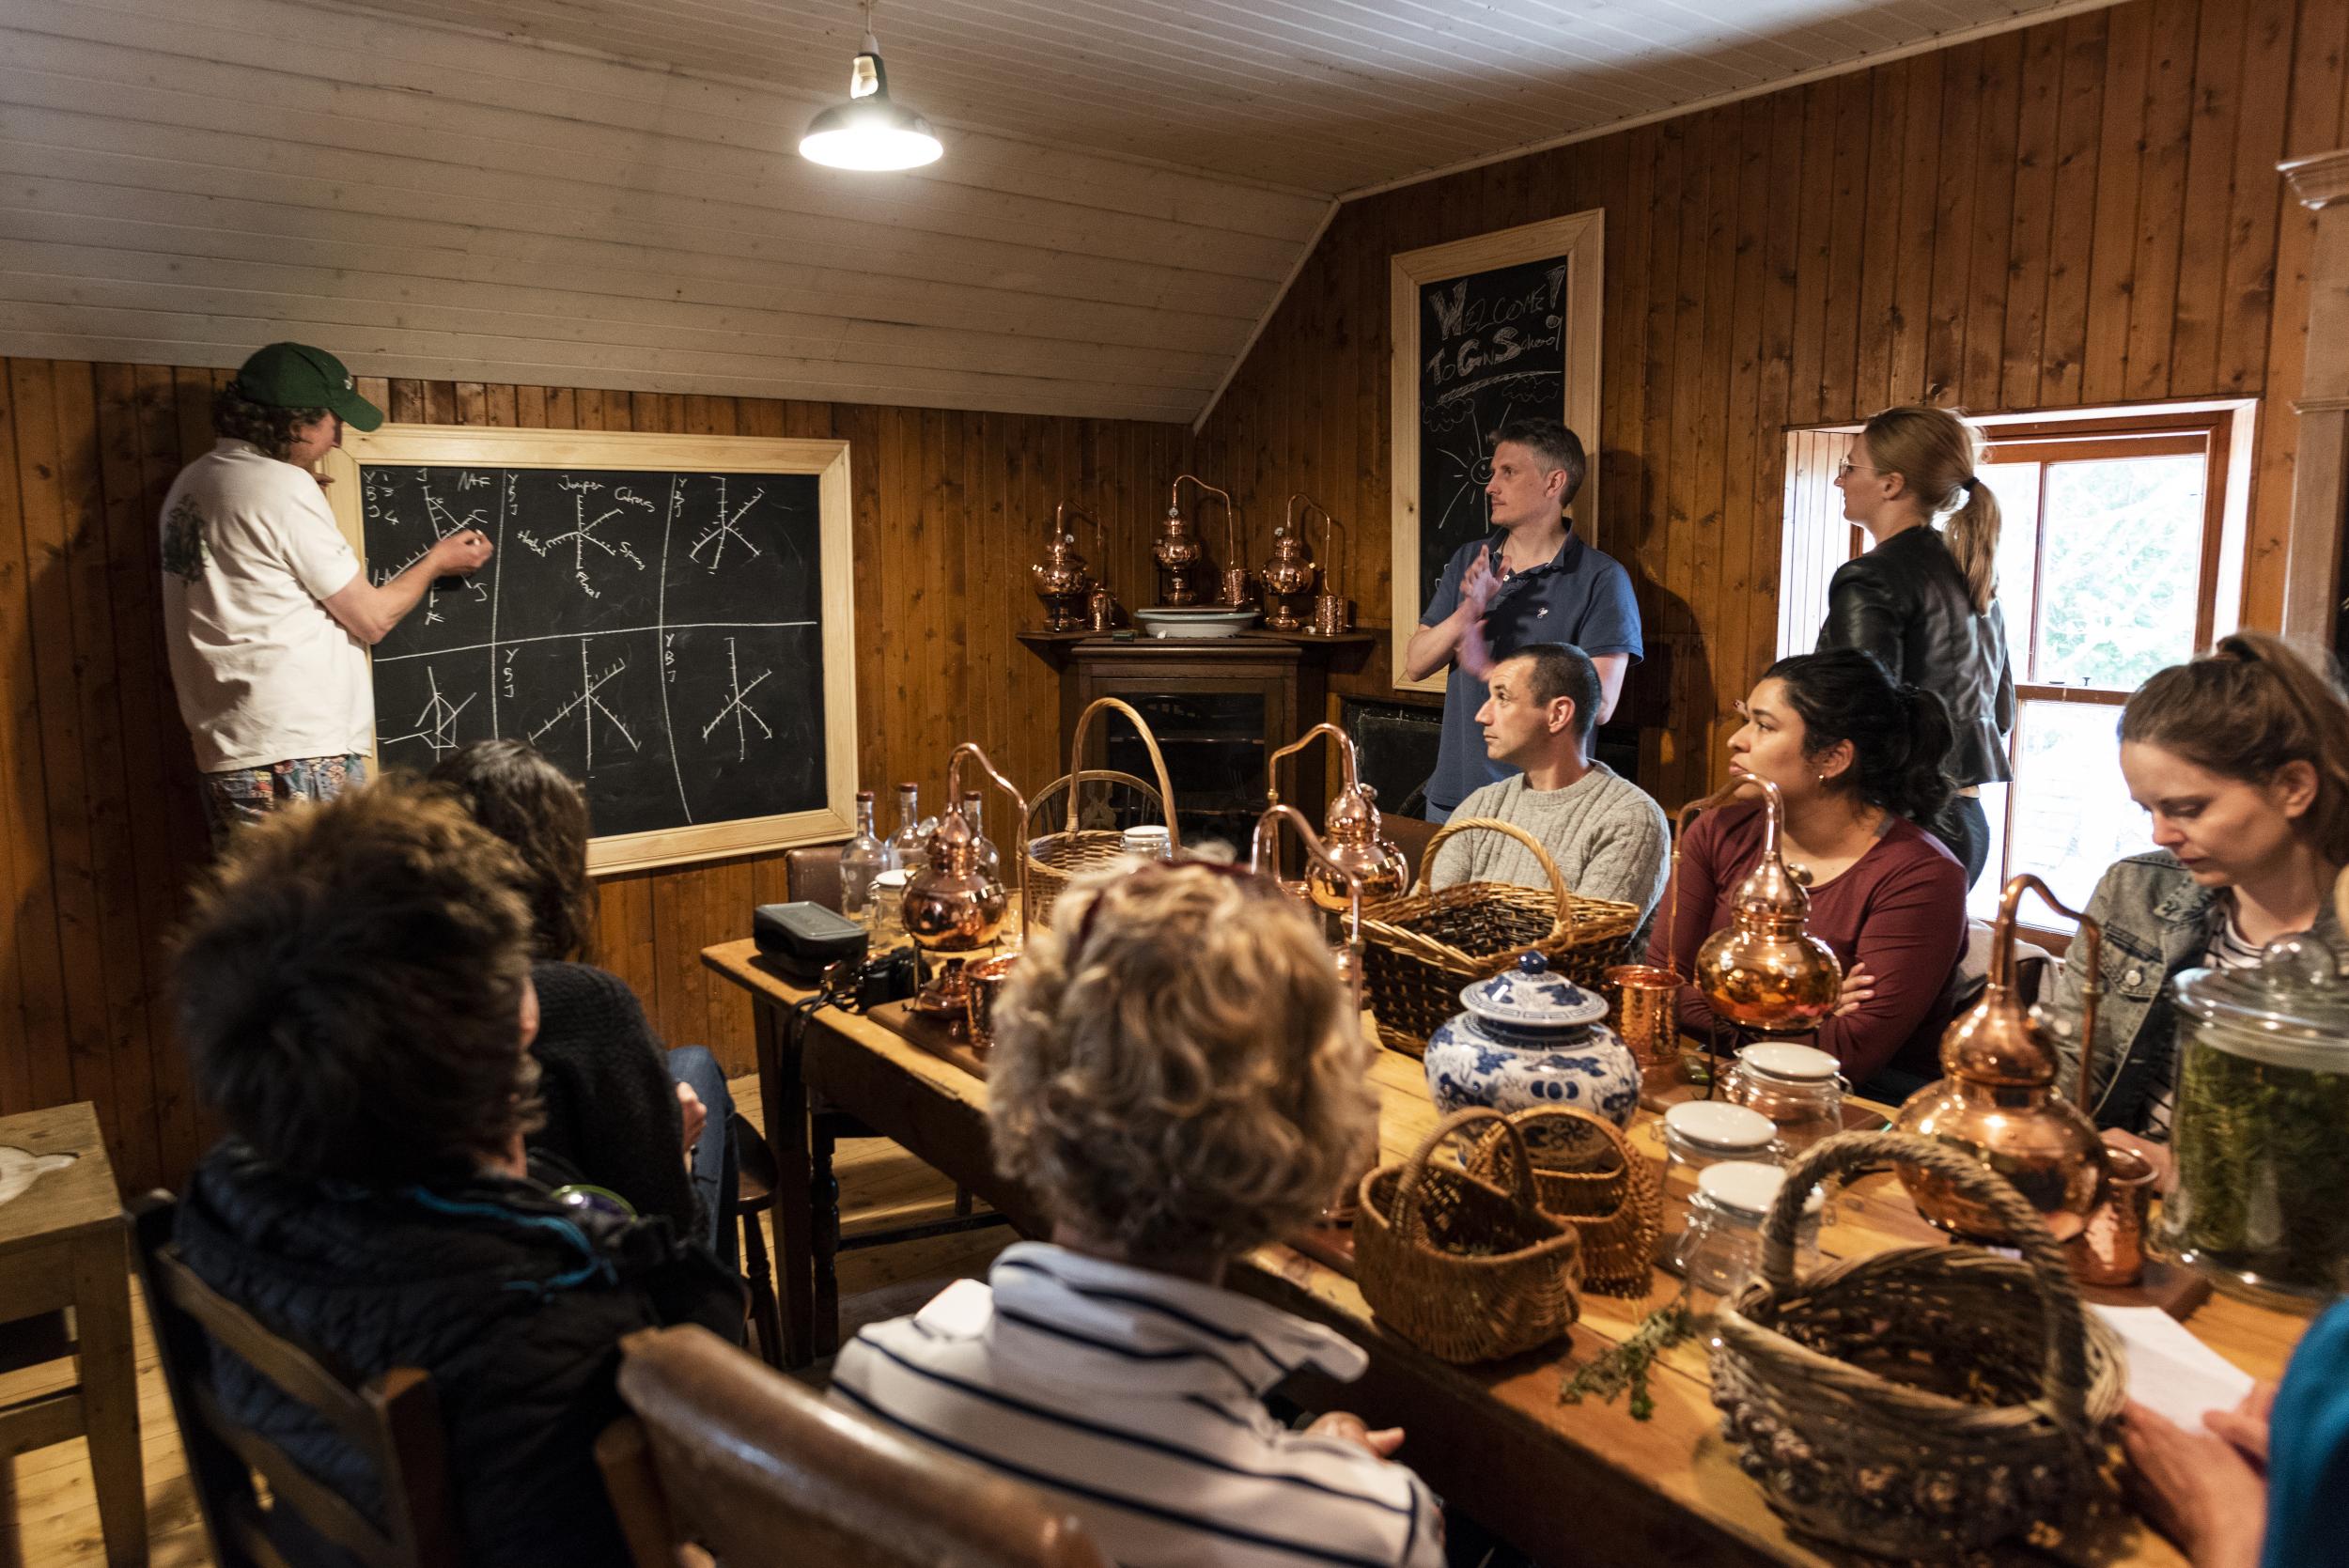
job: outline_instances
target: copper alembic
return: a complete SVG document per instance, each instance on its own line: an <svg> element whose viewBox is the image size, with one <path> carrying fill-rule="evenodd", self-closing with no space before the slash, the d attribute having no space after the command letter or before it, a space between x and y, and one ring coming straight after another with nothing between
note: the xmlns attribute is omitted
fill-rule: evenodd
<svg viewBox="0 0 2349 1568"><path fill-rule="evenodd" d="M1401 896L1408 887L1408 862L1398 846L1383 836L1381 819L1370 790L1360 782L1358 751L1351 737L1338 725L1325 722L1313 726L1302 737L1272 753L1268 763L1268 806L1280 805L1276 771L1280 761L1307 748L1317 737L1327 737L1339 751L1344 766L1344 784L1329 803L1320 841L1325 858L1309 861L1304 880L1309 900L1319 908L1333 913L1346 911L1356 889L1364 902L1374 903Z"/></svg>
<svg viewBox="0 0 2349 1568"><path fill-rule="evenodd" d="M1252 842L1250 868L1259 875L1277 878L1279 864L1278 836L1283 821L1295 828L1308 854L1309 877L1317 873L1334 879L1345 887L1346 945L1335 956L1340 977L1346 984L1350 1008L1347 1027L1360 1032L1364 1009L1364 977L1361 909L1366 892L1359 876L1332 852L1296 808L1275 802L1258 816ZM1361 1147L1355 1151L1345 1177L1319 1217L1325 1224L1347 1224L1356 1218L1361 1179L1378 1164L1379 1148L1375 1123ZM1376 1058L1376 1047L1364 1039L1364 1063Z"/></svg>
<svg viewBox="0 0 2349 1568"><path fill-rule="evenodd" d="M1942 1037L1938 1056L1947 1077L1916 1093L1896 1113L1893 1127L1969 1150L2024 1194L2060 1242L2080 1235L2108 1188L2111 1166L2092 1120L2056 1087L2060 1056L2044 1028L2032 1019L2015 990L2015 928L2020 898L2030 891L2079 925L2091 984L2084 989L2080 1080L2083 1098L2088 1088L2097 1005L2101 932L2096 923L2060 903L2038 877L2022 874L2005 883L1994 934L1987 986L1980 1001L1952 1023ZM2002 1228L1988 1209L1964 1197L1951 1183L1914 1166L1902 1165L1899 1175L1921 1213L1939 1227L1970 1239L2002 1240Z"/></svg>
<svg viewBox="0 0 2349 1568"><path fill-rule="evenodd" d="M963 966L968 955L995 945L1003 935L1010 902L1000 875L988 872L981 863L977 833L961 811L960 765L966 755L1014 800L1014 822L1025 823L1028 813L1026 799L991 764L975 743L964 742L951 754L947 778L947 800L928 846L928 862L910 878L903 897L903 924L910 939L925 953L944 962L914 1001L923 1010L947 1016L966 1016L968 1000ZM1020 930L1023 935L1030 906L1026 854L1019 855Z"/></svg>
<svg viewBox="0 0 2349 1568"><path fill-rule="evenodd" d="M1732 924L1711 935L1696 953L1693 981L1719 1018L1743 1029L1766 1032L1798 1032L1814 1029L1830 1016L1841 991L1843 968L1831 950L1805 929L1810 902L1807 892L1789 871L1781 850L1783 813L1782 795L1775 783L1750 777L1738 782L1759 785L1764 797L1766 825L1760 860L1732 894Z"/></svg>
<svg viewBox="0 0 2349 1568"><path fill-rule="evenodd" d="M1095 582L1084 557L1077 551L1075 536L1066 529L1066 515L1072 511L1095 524L1098 549L1099 524L1090 514L1064 504L1056 505L1051 534L1044 559L1031 567L1035 592L1047 610L1046 630L1063 631L1080 629L1083 622L1079 613Z"/></svg>
<svg viewBox="0 0 2349 1568"><path fill-rule="evenodd" d="M1290 495L1283 522L1274 533L1273 550L1259 573L1264 592L1267 629L1291 632L1302 627L1298 612L1312 590L1315 575L1315 563L1296 520L1296 503L1302 498L1309 511L1320 511L1326 518L1328 510L1300 491Z"/></svg>
<svg viewBox="0 0 2349 1568"><path fill-rule="evenodd" d="M1169 507L1153 544L1152 554L1159 572L1160 603L1169 606L1187 606L1197 602L1195 576L1202 564L1203 552L1194 527L1183 517L1179 503L1181 486L1185 481L1221 499L1229 517L1232 505L1227 493L1188 474L1179 474L1170 487Z"/></svg>

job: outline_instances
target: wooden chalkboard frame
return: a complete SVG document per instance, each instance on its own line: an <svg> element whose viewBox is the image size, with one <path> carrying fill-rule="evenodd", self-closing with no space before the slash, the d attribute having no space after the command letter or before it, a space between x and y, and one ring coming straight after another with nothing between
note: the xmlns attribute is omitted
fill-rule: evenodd
<svg viewBox="0 0 2349 1568"><path fill-rule="evenodd" d="M826 771L824 806L814 810L597 838L588 845L589 871L600 875L762 852L847 837L853 830L857 768L848 442L826 440L387 424L370 434L346 428L344 442L320 466L334 483L328 494L339 526L365 565L360 464L377 465L755 473L817 475L818 483Z"/></svg>
<svg viewBox="0 0 2349 1568"><path fill-rule="evenodd" d="M1391 487L1392 686L1397 690L1441 693L1446 685L1443 672L1415 682L1405 677L1405 648L1423 609L1420 581L1420 427L1421 291L1426 285L1537 260L1563 259L1570 268L1565 290L1566 362L1561 418L1583 440L1591 459L1587 477L1569 512L1583 540L1595 544L1591 521L1598 517L1603 234L1603 209L1591 210L1391 256Z"/></svg>

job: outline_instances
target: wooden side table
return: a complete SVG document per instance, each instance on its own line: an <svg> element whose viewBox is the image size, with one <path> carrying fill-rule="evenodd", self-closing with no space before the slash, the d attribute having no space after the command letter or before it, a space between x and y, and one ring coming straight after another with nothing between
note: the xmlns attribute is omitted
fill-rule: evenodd
<svg viewBox="0 0 2349 1568"><path fill-rule="evenodd" d="M0 1193L15 1192L0 1201L0 1340L14 1324L72 1308L80 1382L67 1389L0 1407L0 1458L83 1436L88 1444L108 1568L135 1568L148 1562L148 1538L129 1287L128 1231L117 1184L91 1104L78 1103L0 1119ZM61 1155L71 1160L27 1176L29 1160L43 1167Z"/></svg>

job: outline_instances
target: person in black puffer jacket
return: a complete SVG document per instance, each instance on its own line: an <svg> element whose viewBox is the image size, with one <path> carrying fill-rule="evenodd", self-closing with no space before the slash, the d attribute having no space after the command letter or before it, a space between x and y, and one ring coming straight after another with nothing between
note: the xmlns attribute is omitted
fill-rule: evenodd
<svg viewBox="0 0 2349 1568"><path fill-rule="evenodd" d="M232 1132L201 1161L175 1222L175 1243L194 1273L275 1330L362 1378L405 1365L429 1374L441 1406L462 1560L474 1568L627 1560L593 1457L595 1436L621 1409L614 1386L619 1337L642 1327L691 1321L733 1334L743 1314L739 1283L661 1217L630 1222L583 1216L528 1177L522 1140L538 1113L528 1041L537 1025L521 868L510 851L445 800L381 784L241 833L202 890L173 957L174 1005L198 1092ZM338 1435L217 1346L210 1374L226 1409L366 1514L381 1516L368 1465ZM348 1560L279 1511L280 1549L304 1568L335 1568Z"/></svg>

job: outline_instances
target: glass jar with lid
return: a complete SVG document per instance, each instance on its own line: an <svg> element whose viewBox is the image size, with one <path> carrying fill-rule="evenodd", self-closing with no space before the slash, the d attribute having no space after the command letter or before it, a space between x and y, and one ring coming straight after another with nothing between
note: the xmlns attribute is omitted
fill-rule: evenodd
<svg viewBox="0 0 2349 1568"><path fill-rule="evenodd" d="M1662 1139L1666 1152L1664 1185L1666 1234L1677 1236L1686 1227L1688 1207L1703 1170L1729 1162L1775 1163L1776 1126L1765 1116L1748 1108L1720 1101L1689 1100L1669 1107L1662 1118Z"/></svg>
<svg viewBox="0 0 2349 1568"><path fill-rule="evenodd" d="M1692 1306L1706 1312L1742 1288L1759 1270L1764 1222L1784 1182L1784 1172L1777 1166L1754 1161L1735 1161L1714 1165L1699 1172L1697 1191L1689 1203L1688 1227L1673 1253L1673 1265L1688 1281ZM1824 1195L1815 1188L1807 1196L1796 1234L1796 1274L1798 1279L1817 1266L1820 1219L1825 1206Z"/></svg>
<svg viewBox="0 0 2349 1568"><path fill-rule="evenodd" d="M2277 1304L2310 1310L2349 1287L2349 986L2329 948L2310 935L2271 941L2257 967L2233 970L2189 970L2172 982L2182 1016L2172 1138L2178 1185L2163 1204L2153 1246L2207 1274L2218 1286Z"/></svg>
<svg viewBox="0 0 2349 1568"><path fill-rule="evenodd" d="M1753 1110L1767 1118L1777 1129L1777 1158L1791 1160L1812 1145L1842 1131L1842 1101L1850 1085L1841 1077L1839 1061L1826 1051L1798 1044L1772 1041L1745 1047L1724 1079L1724 1097L1732 1104Z"/></svg>

